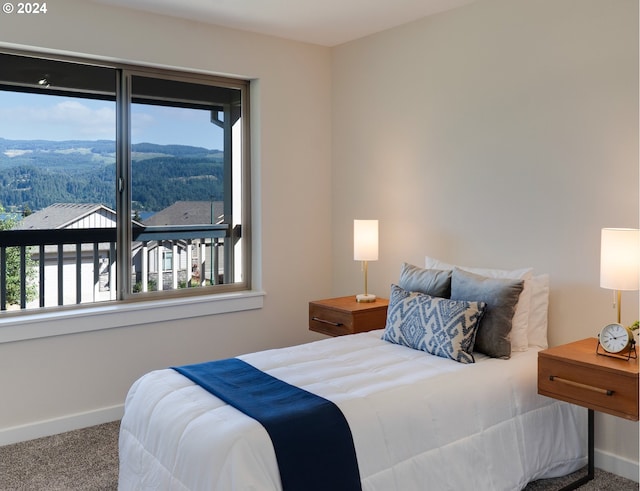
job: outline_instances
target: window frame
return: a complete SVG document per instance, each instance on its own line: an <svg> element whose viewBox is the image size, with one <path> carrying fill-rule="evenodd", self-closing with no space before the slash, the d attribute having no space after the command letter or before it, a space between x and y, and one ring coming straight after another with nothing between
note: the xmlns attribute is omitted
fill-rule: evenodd
<svg viewBox="0 0 640 491"><path fill-rule="evenodd" d="M0 318L21 316L33 317L53 311L68 311L99 310L104 306L154 301L188 299L188 297L207 297L240 293L252 293L252 249L251 216L250 107L249 102L250 80L224 77L207 73L103 61L95 59L0 48L0 54L24 56L42 60L65 62L112 69L116 72L116 126L115 130L116 150L116 173L114 177L114 184L118 220L116 246L117 259L116 268L117 294L115 300L79 303L53 307L42 307L11 312L3 311ZM241 151L240 176L236 179L241 188L241 241L242 281L209 285L198 288L186 288L156 292L134 293L129 281L120 280L131 277L131 248L133 241L131 226L131 133L130 129L131 81L134 76L148 77L239 89L241 100ZM70 96L85 96L88 91L69 91ZM233 186L234 182L226 180L224 187ZM245 310L236 306L231 310ZM18 84L15 91L21 91ZM235 230L232 223L229 230ZM230 136L225 131L225 139Z"/></svg>

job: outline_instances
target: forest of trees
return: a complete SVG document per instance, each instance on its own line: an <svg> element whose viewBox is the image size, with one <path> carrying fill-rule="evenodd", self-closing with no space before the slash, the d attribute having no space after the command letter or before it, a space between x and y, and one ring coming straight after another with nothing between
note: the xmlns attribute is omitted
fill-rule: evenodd
<svg viewBox="0 0 640 491"><path fill-rule="evenodd" d="M111 141L74 141L58 142L37 140L29 141L8 140L0 138L0 202L6 210L21 211L26 209L35 211L55 203L102 203L110 207L115 208L115 143ZM223 200L223 165L222 152L198 147L175 145L159 145L147 143L132 144L132 199L135 210L141 212L158 211L180 200Z"/></svg>

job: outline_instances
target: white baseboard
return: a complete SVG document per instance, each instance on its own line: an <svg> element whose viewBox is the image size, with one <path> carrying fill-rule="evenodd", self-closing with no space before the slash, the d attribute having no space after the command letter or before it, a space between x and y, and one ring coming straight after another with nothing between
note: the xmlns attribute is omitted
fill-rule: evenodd
<svg viewBox="0 0 640 491"><path fill-rule="evenodd" d="M86 412L73 414L67 416L23 425L0 429L0 446L11 444L57 434L96 425L118 420L122 418L124 410L123 404Z"/></svg>
<svg viewBox="0 0 640 491"><path fill-rule="evenodd" d="M0 429L0 446L34 439L118 420L122 418L124 410L123 404L109 407L83 413L78 413L64 417L41 421L35 423ZM594 453L594 463L596 467L636 482L640 482L640 468L639 463L607 452L596 449Z"/></svg>
<svg viewBox="0 0 640 491"><path fill-rule="evenodd" d="M594 466L598 468L636 482L640 482L640 468L639 463L607 452L595 449L594 454Z"/></svg>

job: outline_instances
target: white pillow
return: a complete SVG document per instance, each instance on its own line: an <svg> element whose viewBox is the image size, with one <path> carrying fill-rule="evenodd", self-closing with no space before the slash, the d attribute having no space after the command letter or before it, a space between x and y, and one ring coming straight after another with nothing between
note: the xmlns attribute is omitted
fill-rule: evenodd
<svg viewBox="0 0 640 491"><path fill-rule="evenodd" d="M549 274L544 274L532 277L531 281L531 295L530 310L528 332L528 342L530 346L536 346L544 349L548 348L548 340L547 336L548 326L549 283Z"/></svg>
<svg viewBox="0 0 640 491"><path fill-rule="evenodd" d="M453 265L425 255L425 268L429 269L448 270L452 270L456 267L463 270L473 273L491 278L524 279L524 286L518 301L512 323L511 340L511 345L512 351L526 351L530 343L528 337L528 329L531 306L531 300L533 268L525 268L514 270L508 270L481 268Z"/></svg>

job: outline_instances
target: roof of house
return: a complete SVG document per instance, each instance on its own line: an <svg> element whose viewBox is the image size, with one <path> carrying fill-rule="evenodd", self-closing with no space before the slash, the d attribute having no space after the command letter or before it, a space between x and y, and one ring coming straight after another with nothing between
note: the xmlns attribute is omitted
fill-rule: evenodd
<svg viewBox="0 0 640 491"><path fill-rule="evenodd" d="M62 229L67 227L72 223L77 221L93 213L103 210L108 214L112 214L115 220L115 212L109 208L101 204L87 203L56 203L23 218L15 228L20 230L33 229Z"/></svg>
<svg viewBox="0 0 640 491"><path fill-rule="evenodd" d="M115 220L116 212L102 204L88 203L56 203L23 218L15 228L19 230L38 229L63 229L80 220L90 215L101 211ZM222 223L224 202L218 201L214 202L208 201L177 201L172 205L156 213L144 221L144 225L154 226L173 225L188 225ZM212 223L212 208L214 219Z"/></svg>
<svg viewBox="0 0 640 491"><path fill-rule="evenodd" d="M221 223L223 219L224 202L220 201L178 201L144 220L144 224L150 226L177 225L193 225L202 224ZM213 221L212 218L212 209L213 211Z"/></svg>

